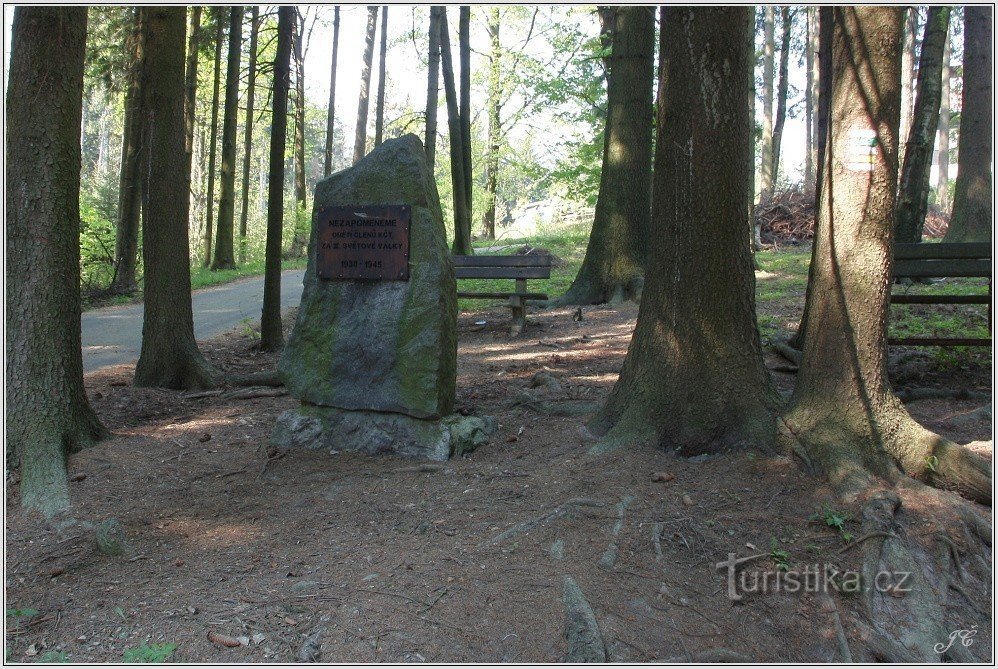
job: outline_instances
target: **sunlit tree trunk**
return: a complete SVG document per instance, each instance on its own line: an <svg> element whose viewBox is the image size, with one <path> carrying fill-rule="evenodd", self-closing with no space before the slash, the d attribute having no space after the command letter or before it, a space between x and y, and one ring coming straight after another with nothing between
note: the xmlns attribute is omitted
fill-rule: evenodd
<svg viewBox="0 0 998 669"><path fill-rule="evenodd" d="M83 383L80 312L80 217L81 127L87 7L34 6L13 9L6 111L6 439L8 464L20 466L22 506L51 515L70 506L66 467L66 455L107 435L88 402Z"/></svg>
<svg viewBox="0 0 998 669"><path fill-rule="evenodd" d="M818 43L818 30L817 21L818 7L806 7L806 42L805 55L806 73L805 106L806 143L805 156L805 177L804 182L805 190L813 190L815 185L815 138L814 121L817 96L817 78L816 66Z"/></svg>
<svg viewBox="0 0 998 669"><path fill-rule="evenodd" d="M949 174L950 152L950 79L951 39L950 34L947 30L941 65L941 91L936 146L937 179L936 184L936 203L939 210L945 217L949 212Z"/></svg>
<svg viewBox="0 0 998 669"><path fill-rule="evenodd" d="M902 140L899 153L899 164L903 164L905 152L905 143L910 131L912 114L914 107L915 75L915 64L917 56L916 47L916 38L918 18L918 7L911 6L904 8L905 17L904 28L904 43L902 57L902 76L901 83L902 87L900 133Z"/></svg>
<svg viewBox="0 0 998 669"><path fill-rule="evenodd" d="M607 118L604 134L603 162L592 230L584 259L577 276L564 296L552 302L552 306L575 304L617 303L628 299L636 301L640 299L650 235L651 197L652 89L654 70L654 13L650 7L616 7L614 11L611 52L608 58Z"/></svg>
<svg viewBox="0 0 998 669"><path fill-rule="evenodd" d="M490 7L488 11L487 31L489 35L491 48L490 55L487 108L488 112L488 154L486 162L485 189L486 207L483 219L484 234L487 239L495 239L495 233L501 122L500 114L501 110L500 90L501 84L501 45L499 36L500 22L499 7Z"/></svg>
<svg viewBox="0 0 998 669"><path fill-rule="evenodd" d="M739 448L771 448L778 400L764 365L755 312L754 277L749 242L745 234L750 193L747 187L752 137L745 91L752 75L753 55L748 37L753 25L753 9L747 6L719 8L666 6L663 10L660 49L660 85L665 87L657 123L659 135L655 145L654 196L646 285L635 329L621 373L607 401L588 426L603 438L596 449L646 442L686 455ZM722 86L703 86L708 81L728 83Z"/></svg>
<svg viewBox="0 0 998 669"><path fill-rule="evenodd" d="M453 199L455 236L451 252L456 255L461 254L467 255L473 253L470 236L470 211L467 205L465 183L465 172L463 166L462 129L454 73L446 9L441 8L439 26L440 32L441 66L444 82L445 96L448 114L448 122Z"/></svg>
<svg viewBox="0 0 998 669"><path fill-rule="evenodd" d="M772 172L773 158L773 108L774 86L775 46L775 7L768 5L764 7L763 37L762 110L763 114L762 125L762 136L760 148L760 196L762 201L768 201L773 196L774 176Z"/></svg>
<svg viewBox="0 0 998 669"><path fill-rule="evenodd" d="M460 75L460 113L462 160L464 172L464 183L467 212L467 229L465 233L469 241L470 249L471 231L471 223L473 216L473 184L471 122L471 76L470 57L471 53L470 34L470 6L459 6L459 55L461 68Z"/></svg>
<svg viewBox="0 0 998 669"><path fill-rule="evenodd" d="M435 162L439 84L440 62L440 14L444 9L434 5L430 10L428 36L428 63L426 115L426 126L424 146L432 173Z"/></svg>
<svg viewBox="0 0 998 669"><path fill-rule="evenodd" d="M203 266L209 267L212 257L212 241L214 230L215 178L218 125L221 59L224 25L227 9L223 7L215 7L214 12L216 24L214 69L211 117L211 127L208 154L208 180L206 200L206 212L204 234L204 245Z"/></svg>
<svg viewBox="0 0 998 669"><path fill-rule="evenodd" d="M142 6L146 58L143 96L141 177L143 205L144 308L141 350L135 370L135 385L183 389L201 389L214 385L215 373L199 351L194 337L191 295L188 219L190 201L186 179L184 91L185 81L185 9L179 6L165 7Z"/></svg>
<svg viewBox="0 0 998 669"><path fill-rule="evenodd" d="M239 263L245 263L246 257L250 180L250 171L252 156L252 140L253 136L256 82L257 54L259 23L259 6L251 6L251 19L247 84L247 93L246 112L244 132L244 150L241 189L241 203L239 233Z"/></svg>
<svg viewBox="0 0 998 669"><path fill-rule="evenodd" d="M901 7L837 6L832 9L834 20L832 98L812 274L814 302L806 327L802 360L790 408L780 425L781 440L813 468L825 474L839 494L850 500L880 479L893 483L909 476L954 489L976 500L991 500L990 465L978 456L918 426L892 391L887 376L887 313L890 293L900 105Z"/></svg>
<svg viewBox="0 0 998 669"><path fill-rule="evenodd" d="M295 8L288 6L281 6L278 11L278 37L277 50L273 66L272 123L270 140L269 178L267 208L267 234L263 304L261 320L261 349L267 351L278 351L283 343L280 295L281 289L281 243L283 219L284 189L284 162L287 134L287 107L290 84L290 70L292 31L295 20Z"/></svg>
<svg viewBox="0 0 998 669"><path fill-rule="evenodd" d="M375 134L374 147L380 146L383 140L384 128L384 112L386 77L387 33L387 17L388 7L383 5L381 15L381 32L379 56L379 77L376 103L375 126Z"/></svg>
<svg viewBox="0 0 998 669"><path fill-rule="evenodd" d="M217 229L214 252L214 257L211 267L213 271L234 268L235 173L236 143L242 38L243 7L235 6L230 9L230 24L228 36L228 56L225 92L222 141L220 190Z"/></svg>
<svg viewBox="0 0 998 669"><path fill-rule="evenodd" d="M771 172L774 187L778 180L782 139L787 110L789 59L792 25L792 15L788 6L781 6L781 24L782 28L778 86L777 91L777 108L772 140L772 152L773 160Z"/></svg>
<svg viewBox="0 0 998 669"><path fill-rule="evenodd" d="M378 12L378 6L369 6L368 11L365 47L362 64L360 92L359 96L353 161L355 165L366 153L367 127L370 92L371 71Z"/></svg>
<svg viewBox="0 0 998 669"><path fill-rule="evenodd" d="M944 242L992 241L993 214L992 196L993 108L992 92L993 88L993 9L985 6L966 6L964 13L963 92L960 131L958 143L958 169L951 220Z"/></svg>
<svg viewBox="0 0 998 669"><path fill-rule="evenodd" d="M948 6L934 6L929 8L929 13L924 32L918 71L918 83L911 129L906 144L905 158L900 173L900 182L897 206L897 242L912 243L920 241L927 209L930 181L930 169L940 110L942 61L950 10Z"/></svg>

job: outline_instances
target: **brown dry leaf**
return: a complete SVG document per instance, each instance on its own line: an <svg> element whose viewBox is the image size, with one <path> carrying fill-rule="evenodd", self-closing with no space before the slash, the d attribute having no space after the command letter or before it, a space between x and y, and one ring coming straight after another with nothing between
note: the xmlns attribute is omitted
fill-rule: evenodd
<svg viewBox="0 0 998 669"><path fill-rule="evenodd" d="M207 637L209 641L218 645L231 648L237 647L241 645L239 640L233 637L226 635L217 633L213 631L209 631Z"/></svg>

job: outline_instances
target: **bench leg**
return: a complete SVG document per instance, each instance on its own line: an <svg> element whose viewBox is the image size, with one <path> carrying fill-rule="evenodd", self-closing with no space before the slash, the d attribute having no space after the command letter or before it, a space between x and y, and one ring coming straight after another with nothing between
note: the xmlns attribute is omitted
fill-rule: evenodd
<svg viewBox="0 0 998 669"><path fill-rule="evenodd" d="M526 323L525 310L521 296L517 295L510 295L510 306L512 314L511 336L517 336L522 333Z"/></svg>

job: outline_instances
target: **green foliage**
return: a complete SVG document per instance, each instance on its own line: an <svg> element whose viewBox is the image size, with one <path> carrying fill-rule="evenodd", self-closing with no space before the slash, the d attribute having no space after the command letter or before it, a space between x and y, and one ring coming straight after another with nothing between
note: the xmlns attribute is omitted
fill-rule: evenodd
<svg viewBox="0 0 998 669"><path fill-rule="evenodd" d="M70 661L67 653L63 651L49 651L38 658L38 663L67 663Z"/></svg>
<svg viewBox="0 0 998 669"><path fill-rule="evenodd" d="M129 663L165 663L177 648L177 644L173 643L164 643L162 644L144 644L138 647L124 650L123 661Z"/></svg>
<svg viewBox="0 0 998 669"><path fill-rule="evenodd" d="M788 571L790 555L788 551L779 548L779 545L775 537L772 537L770 543L771 550L770 553L770 557L775 564L778 571Z"/></svg>
<svg viewBox="0 0 998 669"><path fill-rule="evenodd" d="M847 543L852 540L853 536L846 528L846 524L852 519L847 513L839 511L827 505L826 505L809 519L813 522L821 522L838 532L843 541Z"/></svg>
<svg viewBox="0 0 998 669"><path fill-rule="evenodd" d="M115 224L100 213L96 207L81 197L80 212L81 219L80 238L81 284L85 292L108 286L113 278L114 270Z"/></svg>
<svg viewBox="0 0 998 669"><path fill-rule="evenodd" d="M28 617L32 617L38 614L37 609L27 608L6 608L6 616L15 618Z"/></svg>

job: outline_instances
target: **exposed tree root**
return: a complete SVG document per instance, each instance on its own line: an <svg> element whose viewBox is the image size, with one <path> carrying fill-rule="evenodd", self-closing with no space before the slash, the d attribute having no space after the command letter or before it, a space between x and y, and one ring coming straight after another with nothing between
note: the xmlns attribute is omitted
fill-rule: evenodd
<svg viewBox="0 0 998 669"><path fill-rule="evenodd" d="M267 386L276 387L283 386L284 382L278 371L276 369L241 375L234 375L223 379L224 385L235 386Z"/></svg>
<svg viewBox="0 0 998 669"><path fill-rule="evenodd" d="M770 349L777 353L796 366L800 367L803 357L802 352L793 347L785 341L779 340L773 340L770 344Z"/></svg>
<svg viewBox="0 0 998 669"><path fill-rule="evenodd" d="M546 304L546 308L556 308L570 306L581 306L603 304L618 305L626 301L640 302L644 281L643 277L637 274L626 280L618 281L600 281L593 277L587 278L582 277L581 273L566 292L560 297L550 300Z"/></svg>

